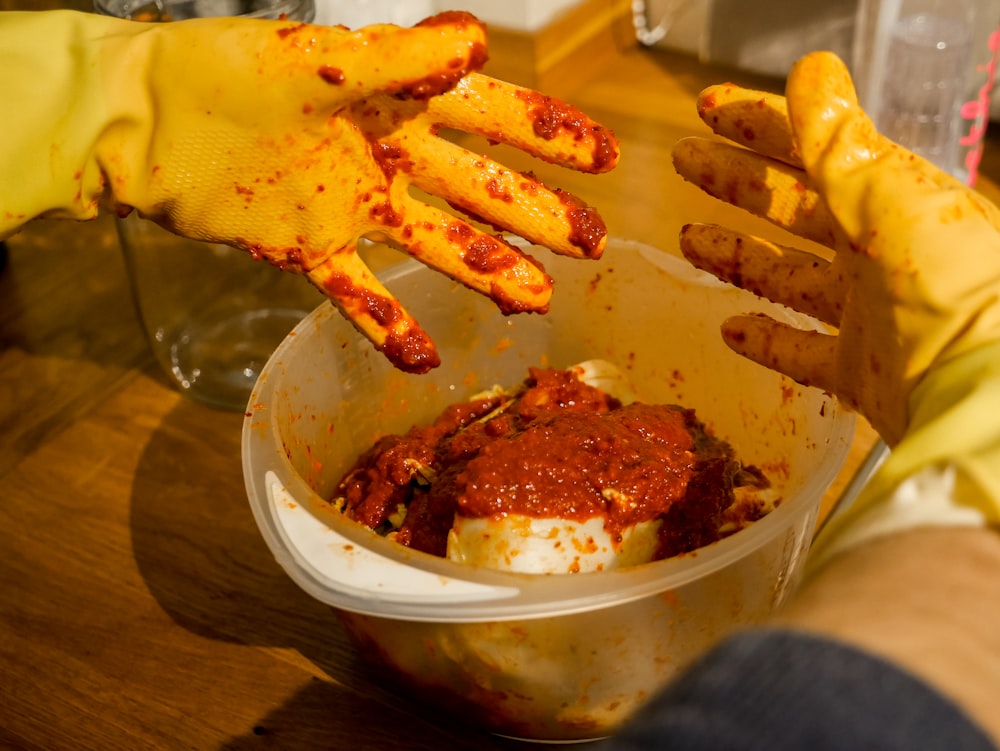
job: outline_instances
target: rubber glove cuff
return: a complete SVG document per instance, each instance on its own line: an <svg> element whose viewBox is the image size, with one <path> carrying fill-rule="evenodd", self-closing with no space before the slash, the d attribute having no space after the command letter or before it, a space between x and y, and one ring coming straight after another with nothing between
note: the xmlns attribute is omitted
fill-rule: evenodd
<svg viewBox="0 0 1000 751"><path fill-rule="evenodd" d="M0 188L0 238L13 233L24 223L38 216L87 219L95 217L106 192L106 178L93 144L110 131L125 131L150 118L151 103L134 76L123 75L130 67L145 66L151 45L131 43L134 39L158 34L156 25L131 24L120 19L70 11L4 13L0 19L0 42L4 50L4 64L0 68L0 87L11 110L6 113L4 129L5 146L0 152L0 173L10 177ZM69 52L64 55L52 55L47 52L58 45ZM136 140L142 149L148 141L148 136ZM109 75L106 60L115 61Z"/></svg>
<svg viewBox="0 0 1000 751"><path fill-rule="evenodd" d="M912 392L909 404L912 417L905 436L882 465L852 506L827 524L813 545L809 566L812 571L836 554L874 538L916 527L962 525L975 526L1000 525L1000 342L996 342L977 348L933 368Z"/></svg>

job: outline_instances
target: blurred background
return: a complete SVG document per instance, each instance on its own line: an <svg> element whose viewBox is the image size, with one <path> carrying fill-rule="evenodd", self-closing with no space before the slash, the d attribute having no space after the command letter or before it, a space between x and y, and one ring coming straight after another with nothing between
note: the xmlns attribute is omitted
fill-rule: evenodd
<svg viewBox="0 0 1000 751"><path fill-rule="evenodd" d="M435 12L458 9L470 11L489 24L495 38L491 41L492 58L509 61L493 72L515 82L545 88L562 65L581 81L607 58L608 47L620 49L638 44L694 54L702 62L731 66L755 74L782 78L794 60L815 49L833 50L851 65L859 5L896 12L920 5L929 9L935 0L826 0L822 3L797 0L764 0L752 4L737 0L507 0L501 4L492 0L316 0L316 23L340 23L353 28L370 23L386 21L408 26ZM959 0L940 4L978 9L977 23L998 8L997 0ZM992 115L1000 115L1000 102L992 102ZM564 83L557 74L555 80L560 90ZM0 0L5 3L31 0Z"/></svg>
<svg viewBox="0 0 1000 751"><path fill-rule="evenodd" d="M579 65L581 57L600 62L608 45L619 50L636 45L660 47L696 55L702 62L726 65L757 74L782 78L793 61L810 50L830 49L849 62L859 0L826 0L812 3L799 0L763 0L751 4L736 0L507 0L501 4L492 0L316 0L316 23L343 24L352 27L383 21L409 25L429 15L446 10L467 9L489 24L495 39L491 39L491 58L511 56L501 67L514 70L514 81L528 85L545 84L545 77L566 60L576 76L584 80L591 65ZM0 0L1 10L68 8L92 10L92 0ZM986 7L996 7L992 0L961 0ZM1000 102L991 103L994 118L1000 113Z"/></svg>

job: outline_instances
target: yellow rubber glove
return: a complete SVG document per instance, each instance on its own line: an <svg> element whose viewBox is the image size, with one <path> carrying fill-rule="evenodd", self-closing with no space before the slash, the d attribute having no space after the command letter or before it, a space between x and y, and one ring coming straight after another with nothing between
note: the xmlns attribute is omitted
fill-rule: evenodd
<svg viewBox="0 0 1000 751"><path fill-rule="evenodd" d="M788 77L785 98L728 85L712 87L699 96L699 112L715 132L747 148L705 139L686 139L675 146L674 159L678 172L709 193L764 218L815 244L809 249L795 249L716 226L692 225L682 230L681 249L693 263L734 284L811 315L837 328L836 333L805 332L764 317L738 317L725 322L723 334L732 349L803 383L828 390L861 412L894 450L850 512L827 526L820 544L866 527L887 532L916 523L1000 523L1000 212L982 196L879 134L860 108L846 66L831 53L814 53L797 62ZM900 488L910 479L925 485L903 493Z"/></svg>
<svg viewBox="0 0 1000 751"><path fill-rule="evenodd" d="M380 24L355 31L280 21L220 17L152 25L68 11L0 14L0 46L4 51L0 92L6 114L0 153L0 237L39 215L92 219L103 205L125 214L133 208L172 231L199 240L236 246L289 270L305 273L400 369L422 373L439 363L433 343L355 254L357 239L372 234L388 239L423 262L494 299L503 312L546 311L553 283L540 264L454 214L434 208L411 195L412 185L489 224L571 257L599 257L606 230L598 214L580 201L437 137L439 128L456 128L518 147L542 159L582 171L599 172L614 167L619 154L613 134L562 102L474 73L486 61L485 28L465 13L443 13L409 29Z"/></svg>

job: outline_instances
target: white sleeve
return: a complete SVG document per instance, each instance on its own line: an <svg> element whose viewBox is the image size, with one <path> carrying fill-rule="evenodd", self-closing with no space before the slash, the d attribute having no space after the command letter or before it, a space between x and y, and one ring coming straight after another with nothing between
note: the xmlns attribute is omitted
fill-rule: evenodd
<svg viewBox="0 0 1000 751"><path fill-rule="evenodd" d="M953 527L964 526L983 527L989 523L981 509L959 502L956 498L956 468L951 464L941 466L927 467L903 481L886 499L865 509L828 544L819 549L809 560L809 570L817 569L834 556L875 539L919 527Z"/></svg>

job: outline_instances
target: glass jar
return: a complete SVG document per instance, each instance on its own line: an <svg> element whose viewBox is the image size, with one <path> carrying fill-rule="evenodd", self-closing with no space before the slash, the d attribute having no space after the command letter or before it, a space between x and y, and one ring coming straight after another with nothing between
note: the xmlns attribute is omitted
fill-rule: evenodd
<svg viewBox="0 0 1000 751"><path fill-rule="evenodd" d="M237 249L185 239L134 215L115 220L138 316L152 351L170 380L187 396L220 408L243 411L259 373L272 352L300 319L325 298L303 277L286 273ZM95 9L102 14L143 21L176 21L195 17L240 16L275 19L283 16L291 20L311 22L315 14L314 0L95 0Z"/></svg>

